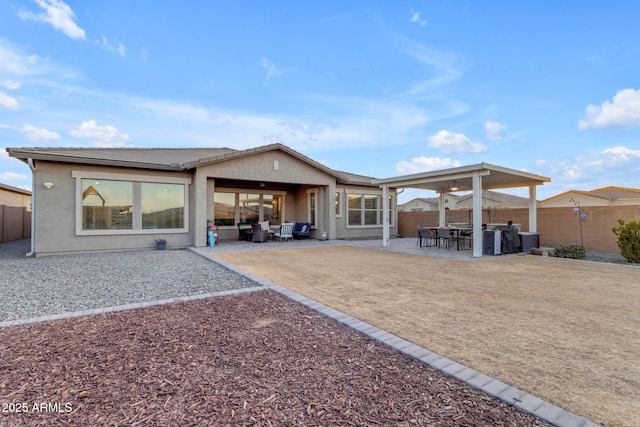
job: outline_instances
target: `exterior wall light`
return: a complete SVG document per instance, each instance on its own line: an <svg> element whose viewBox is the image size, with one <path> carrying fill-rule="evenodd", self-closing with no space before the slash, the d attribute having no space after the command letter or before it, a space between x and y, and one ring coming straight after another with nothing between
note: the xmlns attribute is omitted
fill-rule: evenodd
<svg viewBox="0 0 640 427"><path fill-rule="evenodd" d="M51 182L46 182L42 185L47 189L50 189L55 185Z"/></svg>

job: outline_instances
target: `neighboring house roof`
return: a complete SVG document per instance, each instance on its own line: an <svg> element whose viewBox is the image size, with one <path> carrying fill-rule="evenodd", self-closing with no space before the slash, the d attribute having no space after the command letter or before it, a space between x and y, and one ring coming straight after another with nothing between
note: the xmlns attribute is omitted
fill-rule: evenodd
<svg viewBox="0 0 640 427"><path fill-rule="evenodd" d="M566 196L570 194L579 194L603 199L612 201L626 199L640 199L640 189L612 186L609 186L589 191L579 190L571 190L555 195L543 200L543 202Z"/></svg>
<svg viewBox="0 0 640 427"><path fill-rule="evenodd" d="M36 147L20 148L6 148L9 155L27 162L28 159L113 166L142 168L146 169L183 171L201 166L276 150L282 151L334 177L341 183L371 185L374 178L360 175L336 171L327 167L304 155L282 144L277 143L244 150L238 150L227 148L61 148Z"/></svg>
<svg viewBox="0 0 640 427"><path fill-rule="evenodd" d="M22 194L30 196L32 195L31 191L19 188L4 184L0 183L0 189L8 191Z"/></svg>
<svg viewBox="0 0 640 427"><path fill-rule="evenodd" d="M509 194L498 192L491 191L487 190L482 190L482 198L487 200L491 200L499 203L506 204L517 204L528 205L530 199ZM473 198L473 194L469 194L464 196L460 198L458 202L463 202Z"/></svg>
<svg viewBox="0 0 640 427"><path fill-rule="evenodd" d="M605 187L587 192L587 194L597 197L599 197L610 200L629 199L635 199L640 198L640 189L628 188L612 186L607 186L609 187Z"/></svg>

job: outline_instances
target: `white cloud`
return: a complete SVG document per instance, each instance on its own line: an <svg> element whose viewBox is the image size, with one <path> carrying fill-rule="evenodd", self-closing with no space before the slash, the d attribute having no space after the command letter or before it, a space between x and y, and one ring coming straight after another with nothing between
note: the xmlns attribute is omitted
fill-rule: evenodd
<svg viewBox="0 0 640 427"><path fill-rule="evenodd" d="M18 81L10 80L7 80L0 82L0 86L1 86L9 90L15 90L21 87L21 83Z"/></svg>
<svg viewBox="0 0 640 427"><path fill-rule="evenodd" d="M32 20L51 24L54 28L60 30L68 36L75 39L85 39L85 31L74 22L76 16L69 6L60 0L34 0L40 7L44 13L37 14L27 10L19 10L18 15L24 20Z"/></svg>
<svg viewBox="0 0 640 427"><path fill-rule="evenodd" d="M21 129L22 132L26 133L29 140L32 141L52 141L60 139L61 137L58 133L43 128L39 128L32 125L24 125Z"/></svg>
<svg viewBox="0 0 640 427"><path fill-rule="evenodd" d="M413 97L419 95L423 95L428 92L440 88L444 85L459 78L462 74L457 64L459 61L457 57L430 47L413 42L405 42L401 50L406 54L424 64L432 68L434 77L420 82L412 86L412 88L399 95L402 97Z"/></svg>
<svg viewBox="0 0 640 427"><path fill-rule="evenodd" d="M497 141L502 139L502 132L506 129L506 125L502 124L499 122L490 121L486 121L485 124L486 135L488 139L492 140Z"/></svg>
<svg viewBox="0 0 640 427"><path fill-rule="evenodd" d="M1 91L0 92L0 109L18 110L19 109L19 105L17 101L12 97Z"/></svg>
<svg viewBox="0 0 640 427"><path fill-rule="evenodd" d="M266 79L269 80L273 78L280 77L283 73L276 66L274 62L267 58L262 58L261 64L262 66L266 71Z"/></svg>
<svg viewBox="0 0 640 427"><path fill-rule="evenodd" d="M422 18L421 13L412 11L412 15L410 19L410 22L418 24L420 26L426 26L428 21L426 18Z"/></svg>
<svg viewBox="0 0 640 427"><path fill-rule="evenodd" d="M613 165L618 165L640 160L640 150L636 150L627 148L622 146L619 146L607 149L606 149L601 153L607 158L609 163Z"/></svg>
<svg viewBox="0 0 640 427"><path fill-rule="evenodd" d="M588 56L584 59L589 62L605 62L605 58L602 56L597 54L593 54Z"/></svg>
<svg viewBox="0 0 640 427"><path fill-rule="evenodd" d="M115 38L112 44L104 35L102 35L100 40L97 40L95 43L110 52L117 52L123 59L126 55L126 46Z"/></svg>
<svg viewBox="0 0 640 427"><path fill-rule="evenodd" d="M624 184L620 182L610 182L603 185L627 185L635 187L637 186L636 178L640 172L640 150L636 149L632 149L622 146L615 146L617 147L608 148L597 153L580 155L570 162L562 162L558 164L552 165L552 170L568 180L574 181L578 180L585 181L614 179L617 181L628 181L630 184Z"/></svg>
<svg viewBox="0 0 640 427"><path fill-rule="evenodd" d="M89 120L74 128L69 132L71 136L78 138L85 138L93 140L94 146L99 147L123 147L128 145L127 143L131 138L126 134L122 133L114 127L110 125L102 126L98 125L96 121L92 120Z"/></svg>
<svg viewBox="0 0 640 427"><path fill-rule="evenodd" d="M460 162L449 158L429 157L420 156L412 158L411 162L401 161L396 164L395 169L399 174L411 174L456 167L462 166Z"/></svg>
<svg viewBox="0 0 640 427"><path fill-rule="evenodd" d="M34 75L43 72L43 64L47 59L35 55L30 55L22 54L19 47L0 39L0 73L11 75L17 75L21 76L28 75ZM5 81L4 86L8 89L17 89L17 87L12 87L18 82L9 82Z"/></svg>
<svg viewBox="0 0 640 427"><path fill-rule="evenodd" d="M2 172L4 173L0 173L0 180L5 181L24 181L28 179L29 178L25 175L12 172Z"/></svg>
<svg viewBox="0 0 640 427"><path fill-rule="evenodd" d="M622 89L616 94L611 102L607 100L600 107L593 105L588 105L586 109L586 117L579 122L579 130L585 130L612 126L613 127L630 128L640 126L640 90L628 89Z"/></svg>
<svg viewBox="0 0 640 427"><path fill-rule="evenodd" d="M429 143L427 147L437 149L447 154L463 154L478 153L487 151L487 148L481 143L472 142L469 138L462 134L454 133L445 130L441 130L436 134L429 137L428 138Z"/></svg>
<svg viewBox="0 0 640 427"><path fill-rule="evenodd" d="M540 159L542 160L536 160L534 163L536 167L545 167L547 164L547 162L548 161Z"/></svg>

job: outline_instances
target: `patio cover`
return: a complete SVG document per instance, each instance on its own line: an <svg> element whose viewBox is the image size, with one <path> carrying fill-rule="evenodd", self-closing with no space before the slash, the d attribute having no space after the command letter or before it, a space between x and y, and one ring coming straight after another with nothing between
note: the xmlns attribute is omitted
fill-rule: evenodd
<svg viewBox="0 0 640 427"><path fill-rule="evenodd" d="M389 217L388 194L389 188L415 188L431 190L440 193L440 223L444 224L445 220L444 199L445 193L455 191L473 191L473 222L474 236L482 236L482 190L525 187L529 188L529 232L537 232L537 215L536 186L551 181L551 178L486 163L472 165L389 178L373 180L373 183L379 185L383 191L383 246L389 246ZM473 243L473 257L482 257L482 238L474 238Z"/></svg>

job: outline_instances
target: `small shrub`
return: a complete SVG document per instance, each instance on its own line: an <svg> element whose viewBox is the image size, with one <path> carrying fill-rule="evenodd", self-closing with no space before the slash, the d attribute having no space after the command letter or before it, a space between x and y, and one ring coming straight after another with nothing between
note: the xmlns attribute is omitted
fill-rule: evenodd
<svg viewBox="0 0 640 427"><path fill-rule="evenodd" d="M581 245L573 244L575 245L565 246L559 245L554 249L554 253L556 257L578 259L583 259L586 255L584 247Z"/></svg>
<svg viewBox="0 0 640 427"><path fill-rule="evenodd" d="M613 227L612 230L617 237L617 243L623 257L632 263L640 263L640 222L636 220L633 220L628 223L621 219L618 219L619 227Z"/></svg>

